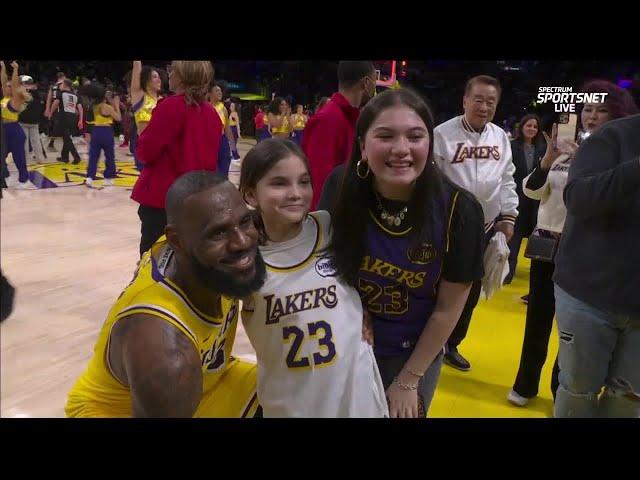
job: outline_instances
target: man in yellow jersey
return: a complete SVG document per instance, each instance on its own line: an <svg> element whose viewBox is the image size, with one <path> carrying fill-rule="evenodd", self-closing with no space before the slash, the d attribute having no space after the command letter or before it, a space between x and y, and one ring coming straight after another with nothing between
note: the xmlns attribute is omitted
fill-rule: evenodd
<svg viewBox="0 0 640 480"><path fill-rule="evenodd" d="M69 417L231 417L254 416L258 408L256 397L256 366L233 358L231 354L238 318L238 299L258 290L265 281L265 266L258 250L258 235L250 212L237 189L220 175L206 171L192 171L178 178L169 189L166 198L167 224L164 234L142 258L132 281L124 290L110 311L100 333L89 365L71 390L65 410Z"/></svg>

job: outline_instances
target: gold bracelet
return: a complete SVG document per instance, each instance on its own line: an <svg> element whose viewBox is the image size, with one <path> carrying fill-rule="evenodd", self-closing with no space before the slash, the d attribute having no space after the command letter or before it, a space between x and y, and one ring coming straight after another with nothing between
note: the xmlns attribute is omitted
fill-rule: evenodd
<svg viewBox="0 0 640 480"><path fill-rule="evenodd" d="M420 374L416 373L407 367L405 366L404 368L407 372L416 377L421 378L424 376L424 373Z"/></svg>
<svg viewBox="0 0 640 480"><path fill-rule="evenodd" d="M403 390L408 391L413 391L417 390L418 386L418 384L412 386L412 385L405 384L399 381L397 377L396 377L393 382L394 383L400 388Z"/></svg>

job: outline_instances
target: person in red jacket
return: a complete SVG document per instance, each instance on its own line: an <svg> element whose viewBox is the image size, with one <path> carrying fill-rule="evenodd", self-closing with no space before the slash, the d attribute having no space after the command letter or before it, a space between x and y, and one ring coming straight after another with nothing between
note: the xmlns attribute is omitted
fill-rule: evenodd
<svg viewBox="0 0 640 480"><path fill-rule="evenodd" d="M355 126L361 108L375 95L376 79L376 72L373 63L369 61L341 61L338 65L338 92L333 94L330 100L325 106L309 119L303 134L302 148L309 161L314 195L311 207L312 211L316 209L322 190L323 185L330 172L337 166L346 162L349 158L354 143L355 131Z"/></svg>
<svg viewBox="0 0 640 480"><path fill-rule="evenodd" d="M216 171L219 146L223 127L219 117L215 110L206 100L208 88L213 79L213 67L209 61L173 61L170 67L169 78L169 88L176 94L165 99L156 106L151 120L139 137L136 147L136 155L144 167L133 189L131 198L140 204L138 214L142 224L141 229L140 255L147 251L163 234L167 222L165 210L165 196L171 184L184 173L195 170Z"/></svg>

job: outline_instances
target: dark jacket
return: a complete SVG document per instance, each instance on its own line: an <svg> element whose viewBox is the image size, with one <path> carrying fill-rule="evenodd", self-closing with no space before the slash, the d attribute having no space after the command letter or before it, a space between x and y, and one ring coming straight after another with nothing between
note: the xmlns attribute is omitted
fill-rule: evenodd
<svg viewBox="0 0 640 480"><path fill-rule="evenodd" d="M528 169L525 156L523 143L521 139L516 139L511 141L511 146L513 162L515 167L514 179L519 200L518 210L519 214L516 221L516 227L521 233L524 238L532 233L537 221L537 214L540 201L531 199L524 194L522 186L523 179L538 165L546 150L546 142L542 141L535 145L534 161L531 169Z"/></svg>
<svg viewBox="0 0 640 480"><path fill-rule="evenodd" d="M45 107L45 103L40 94L37 90L32 90L29 92L32 96L32 100L28 102L25 109L20 113L19 118L19 123L30 124L39 124L43 116L44 109Z"/></svg>
<svg viewBox="0 0 640 480"><path fill-rule="evenodd" d="M640 250L638 246L640 239L640 114L608 122L581 144L570 167L567 186L564 191L564 199L568 213L555 262L554 282L572 296L594 307L620 314L640 316Z"/></svg>

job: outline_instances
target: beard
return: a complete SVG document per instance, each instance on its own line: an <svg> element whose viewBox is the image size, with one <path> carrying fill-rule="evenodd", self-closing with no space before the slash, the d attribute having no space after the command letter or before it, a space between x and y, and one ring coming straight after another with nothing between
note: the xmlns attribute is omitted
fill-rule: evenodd
<svg viewBox="0 0 640 480"><path fill-rule="evenodd" d="M266 279L266 266L259 250L257 248L255 260L255 273L251 278L244 280L240 279L234 274L212 267L205 266L194 256L190 256L191 265L194 273L203 286L216 292L232 298L243 298L259 290L263 285Z"/></svg>

